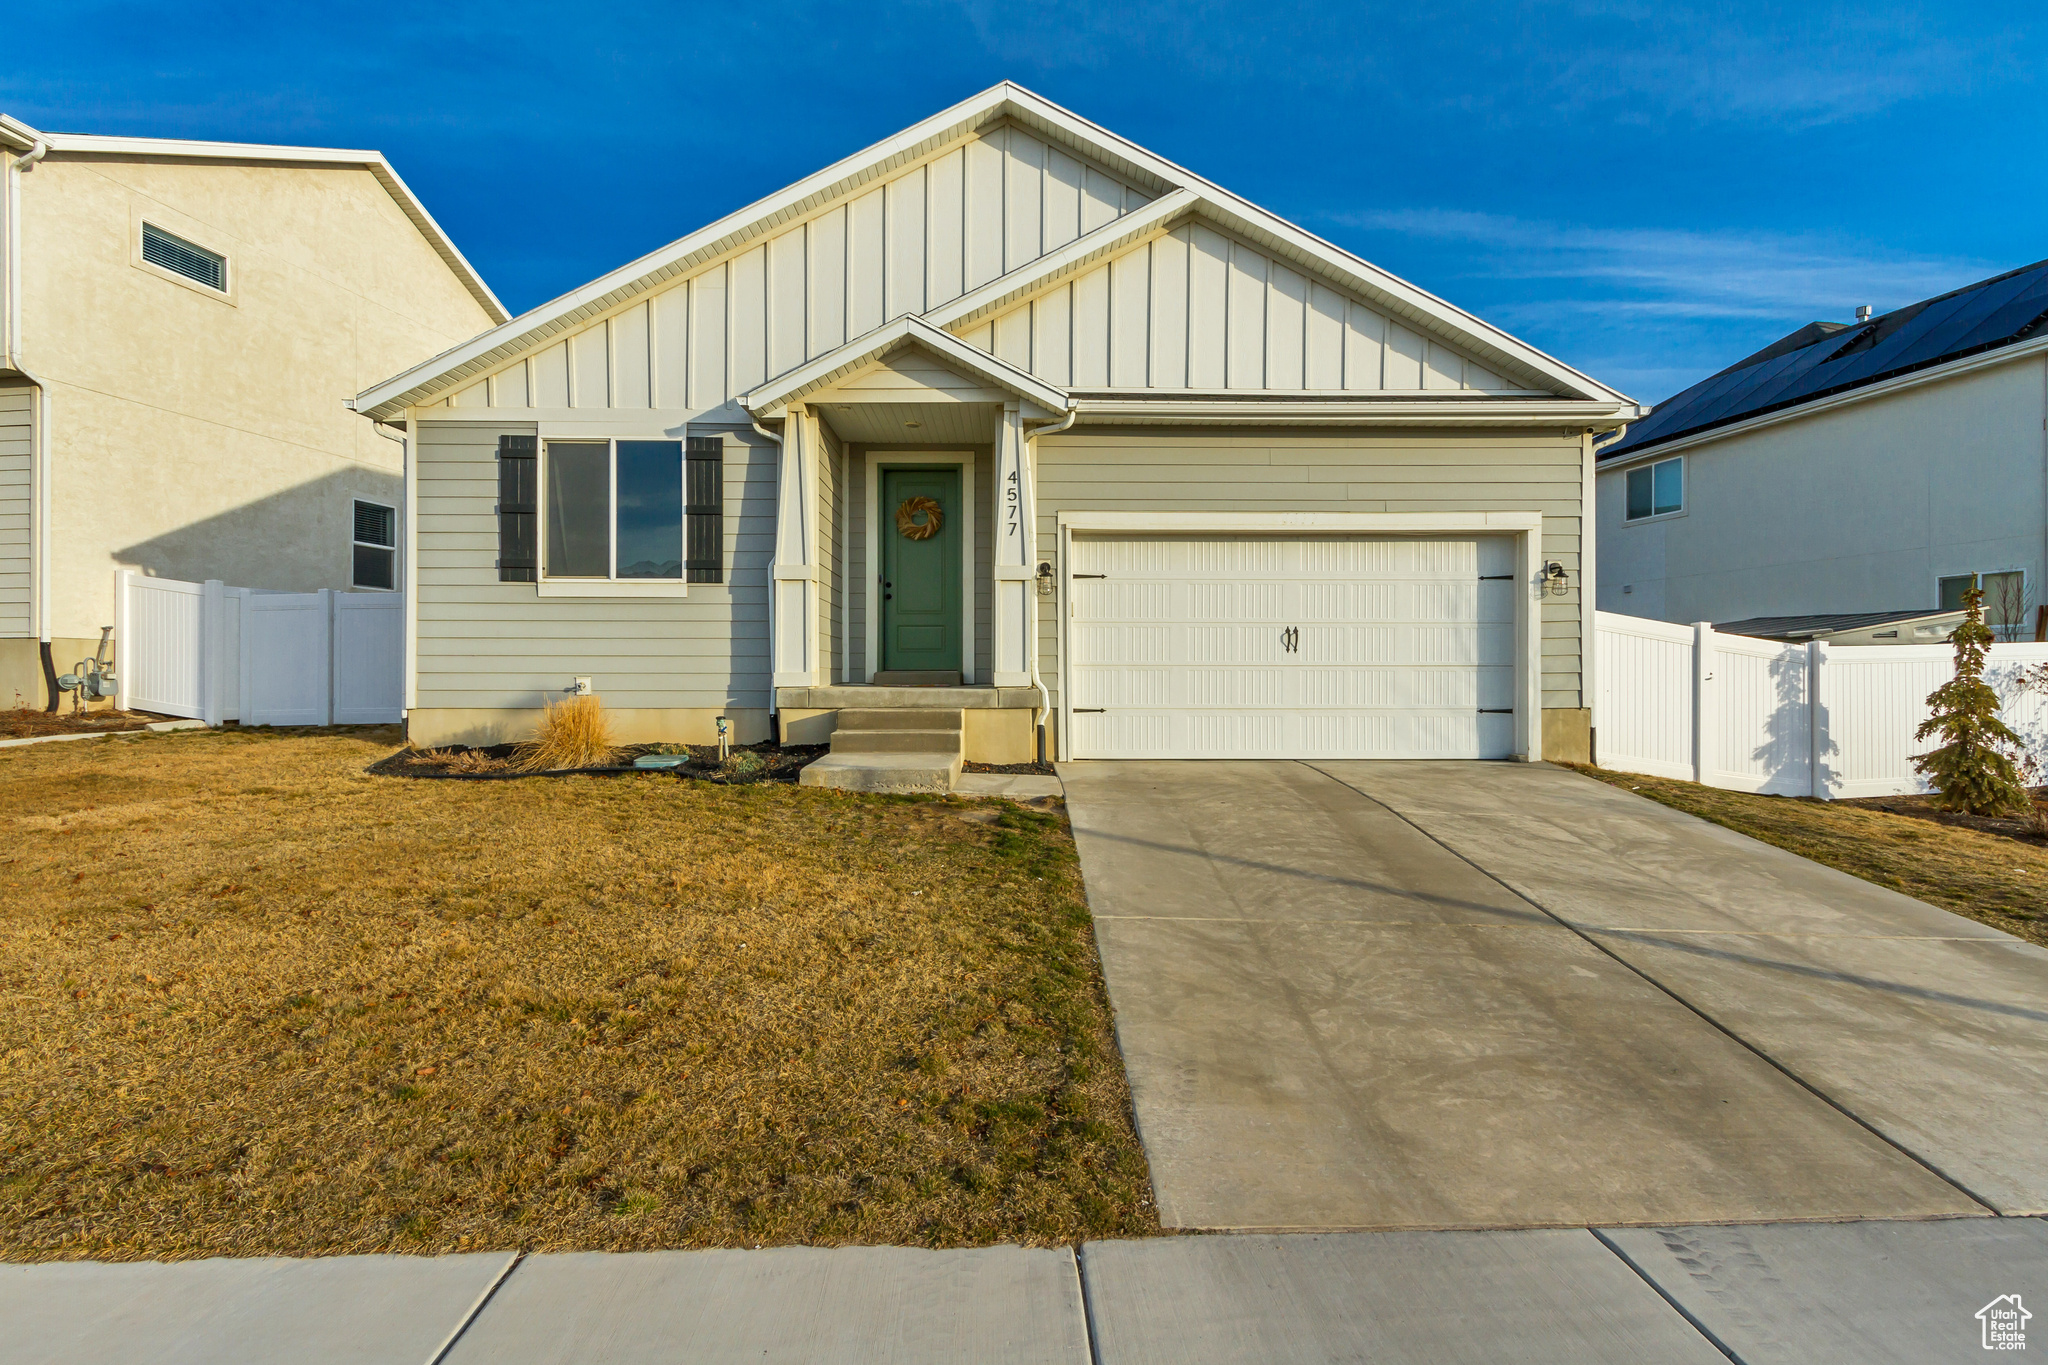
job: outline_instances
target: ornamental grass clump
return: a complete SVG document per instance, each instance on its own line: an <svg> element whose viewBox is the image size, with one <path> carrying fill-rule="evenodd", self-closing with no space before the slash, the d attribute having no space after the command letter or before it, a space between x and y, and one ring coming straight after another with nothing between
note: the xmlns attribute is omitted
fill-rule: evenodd
<svg viewBox="0 0 2048 1365"><path fill-rule="evenodd" d="M1981 677L1994 636L1983 620L1983 591L1973 588L1964 596L1965 618L1954 633L1955 675L1926 698L1932 714L1916 731L1916 740L1938 735L1944 742L1937 748L1912 758L1915 768L1934 783L1944 809L1980 816L2032 813L2033 803L2012 754L2022 748L2020 738L1999 717L2000 697Z"/></svg>
<svg viewBox="0 0 2048 1365"><path fill-rule="evenodd" d="M521 771L534 772L560 769L604 766L611 761L613 745L608 721L596 696L583 695L547 703L535 739L521 746L516 765Z"/></svg>

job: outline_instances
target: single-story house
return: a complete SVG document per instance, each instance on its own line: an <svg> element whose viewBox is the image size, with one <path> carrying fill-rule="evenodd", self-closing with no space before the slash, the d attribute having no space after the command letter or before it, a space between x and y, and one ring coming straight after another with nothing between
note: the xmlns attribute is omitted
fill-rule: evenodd
<svg viewBox="0 0 2048 1365"><path fill-rule="evenodd" d="M1883 314L1809 324L1664 402L1599 457L1597 524L1602 560L1597 592L1600 609L1679 623L1882 612L1953 613L1972 586L1984 590L1987 619L2008 639L2048 638L2048 617L2040 593L2048 528L2048 260Z"/></svg>
<svg viewBox="0 0 2048 1365"><path fill-rule="evenodd" d="M379 152L46 132L0 114L0 634L0 706L57 706L57 675L95 652L102 627L115 626L118 572L297 593L323 589L401 592L402 451L345 408L364 384L506 319L509 314Z"/></svg>
<svg viewBox="0 0 2048 1365"><path fill-rule="evenodd" d="M954 710L966 758L1007 763L1050 757L1585 757L1591 549L1583 528L1597 437L1642 414L1633 401L1461 310L1031 92L1005 82L364 392L357 411L407 433L412 505L407 717L419 744L506 742L530 731L544 702L587 687L602 698L622 740L708 741L722 715L740 739L822 740L849 718L886 730L888 707Z"/></svg>

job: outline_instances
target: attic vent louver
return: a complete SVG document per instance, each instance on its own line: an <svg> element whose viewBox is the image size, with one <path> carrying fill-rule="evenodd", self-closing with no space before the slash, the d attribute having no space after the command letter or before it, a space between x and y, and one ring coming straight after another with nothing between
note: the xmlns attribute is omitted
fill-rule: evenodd
<svg viewBox="0 0 2048 1365"><path fill-rule="evenodd" d="M226 292L226 258L146 223L143 227L142 255L146 261L218 291Z"/></svg>

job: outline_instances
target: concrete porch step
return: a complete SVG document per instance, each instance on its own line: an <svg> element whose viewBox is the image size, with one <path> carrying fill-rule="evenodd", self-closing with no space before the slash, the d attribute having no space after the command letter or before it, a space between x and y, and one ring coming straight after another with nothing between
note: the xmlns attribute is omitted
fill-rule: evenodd
<svg viewBox="0 0 2048 1365"><path fill-rule="evenodd" d="M887 687L864 684L835 684L777 688L777 706L786 709L957 709L979 709L1036 708L1040 703L1039 693L1032 687L1001 687L971 685L955 687Z"/></svg>
<svg viewBox="0 0 2048 1365"><path fill-rule="evenodd" d="M833 735L830 751L835 754L928 753L955 755L962 753L962 732L958 730L928 730L894 729L848 730L840 727Z"/></svg>
<svg viewBox="0 0 2048 1365"><path fill-rule="evenodd" d="M872 792L949 792L962 767L962 757L957 753L830 753L803 768L799 774L799 785Z"/></svg>
<svg viewBox="0 0 2048 1365"><path fill-rule="evenodd" d="M956 687L962 684L962 674L957 670L879 670L873 676L874 684L884 686L941 686Z"/></svg>
<svg viewBox="0 0 2048 1365"><path fill-rule="evenodd" d="M963 712L959 709L915 708L895 709L844 708L837 713L836 726L839 731L898 730L960 731L964 726Z"/></svg>

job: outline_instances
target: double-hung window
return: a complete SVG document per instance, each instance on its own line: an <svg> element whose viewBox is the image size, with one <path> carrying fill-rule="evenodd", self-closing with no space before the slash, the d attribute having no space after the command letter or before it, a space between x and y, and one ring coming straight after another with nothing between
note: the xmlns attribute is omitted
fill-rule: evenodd
<svg viewBox="0 0 2048 1365"><path fill-rule="evenodd" d="M1683 508L1683 457L1673 458L1631 468L1626 475L1626 521L1633 521L1676 513Z"/></svg>
<svg viewBox="0 0 2048 1365"><path fill-rule="evenodd" d="M548 440L544 446L542 579L622 582L683 581L685 552L684 443L678 440Z"/></svg>
<svg viewBox="0 0 2048 1365"><path fill-rule="evenodd" d="M392 590L396 588L396 509L390 506L356 499L353 506L352 555L352 585L357 588Z"/></svg>

